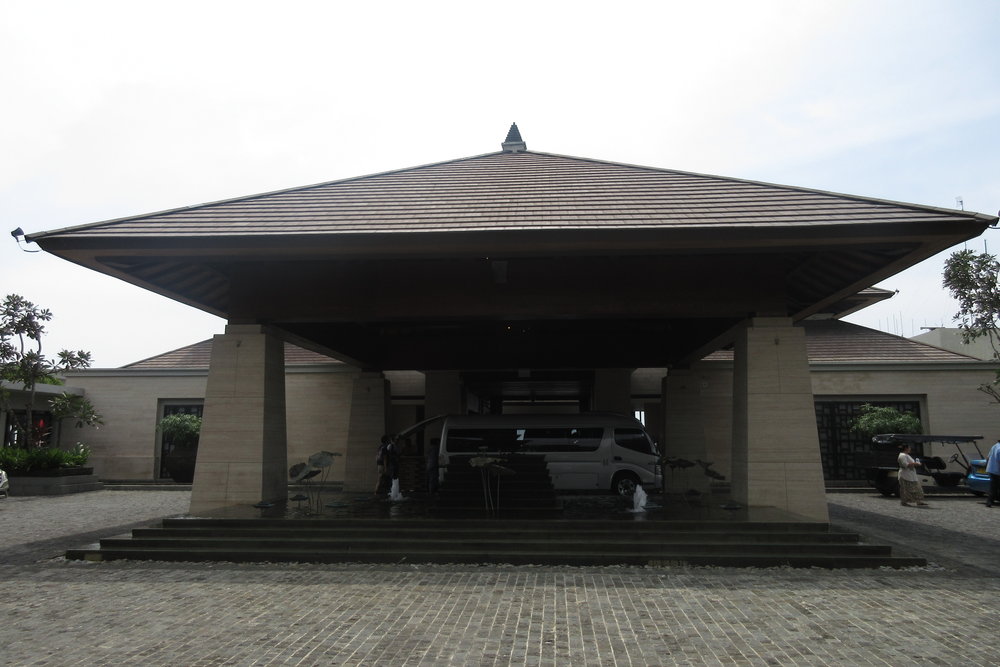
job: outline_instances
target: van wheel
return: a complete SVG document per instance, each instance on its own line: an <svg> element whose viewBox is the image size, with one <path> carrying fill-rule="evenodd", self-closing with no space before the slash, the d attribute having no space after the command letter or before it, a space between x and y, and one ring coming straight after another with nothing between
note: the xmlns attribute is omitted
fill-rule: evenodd
<svg viewBox="0 0 1000 667"><path fill-rule="evenodd" d="M632 497L640 481L638 477L634 473L628 472L619 472L614 475L611 487L612 492L620 496L627 497Z"/></svg>

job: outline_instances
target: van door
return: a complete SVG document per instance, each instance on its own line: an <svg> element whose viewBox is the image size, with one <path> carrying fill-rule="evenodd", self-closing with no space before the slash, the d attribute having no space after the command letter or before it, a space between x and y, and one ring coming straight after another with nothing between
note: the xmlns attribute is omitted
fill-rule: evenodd
<svg viewBox="0 0 1000 667"><path fill-rule="evenodd" d="M554 488L561 490L585 490L600 489L605 456L602 455L603 427L546 426L519 429L523 451L544 453Z"/></svg>
<svg viewBox="0 0 1000 667"><path fill-rule="evenodd" d="M615 474L619 472L629 472L635 475L642 484L659 484L659 479L657 475L658 455L652 442L644 430L640 428L622 427L615 427L613 441L610 452L611 458L609 485Z"/></svg>

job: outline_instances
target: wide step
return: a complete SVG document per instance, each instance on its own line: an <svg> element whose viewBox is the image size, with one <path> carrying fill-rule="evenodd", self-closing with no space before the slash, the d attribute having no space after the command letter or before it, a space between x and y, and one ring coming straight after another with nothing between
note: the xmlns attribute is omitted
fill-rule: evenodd
<svg viewBox="0 0 1000 667"><path fill-rule="evenodd" d="M568 565L700 565L757 567L780 566L840 568L926 565L923 559L893 557L887 546L861 544L856 534L833 532L823 523L652 521L648 522L539 520L452 520L430 519L398 520L167 519L161 528L134 529L130 537L104 539L99 546L67 552L67 558L96 560L125 559L203 561L493 563Z"/></svg>

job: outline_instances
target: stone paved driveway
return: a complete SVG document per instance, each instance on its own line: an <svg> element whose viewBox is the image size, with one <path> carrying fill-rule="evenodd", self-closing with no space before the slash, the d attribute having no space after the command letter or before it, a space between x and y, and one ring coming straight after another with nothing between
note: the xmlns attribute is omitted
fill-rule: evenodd
<svg viewBox="0 0 1000 667"><path fill-rule="evenodd" d="M845 571L770 569L480 566L109 563L80 563L48 558L61 542L134 523L160 511L172 515L186 500L185 492L155 499L156 492L100 491L58 503L50 499L0 505L0 570L0 661L8 665L864 665L995 665L1000 654L1000 581L995 572L957 556L945 564L910 570ZM973 526L988 510L972 501L940 508L942 527L928 513L894 516L897 506L865 494L830 498L833 514L864 523L876 515L904 537L921 525L931 531ZM62 537L44 526L68 525ZM32 530L27 538L11 530Z"/></svg>

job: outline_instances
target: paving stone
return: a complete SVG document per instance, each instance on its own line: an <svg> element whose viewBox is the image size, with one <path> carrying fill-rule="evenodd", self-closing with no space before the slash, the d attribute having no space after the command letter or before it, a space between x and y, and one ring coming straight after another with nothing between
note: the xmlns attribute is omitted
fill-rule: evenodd
<svg viewBox="0 0 1000 667"><path fill-rule="evenodd" d="M971 498L932 502L932 511L910 510L870 494L830 495L833 520L869 524L914 553L941 560L926 568L865 570L409 565L336 564L332 565L131 562L85 563L53 558L55 551L110 530L184 512L189 495L183 492L101 491L69 497L0 500L0 641L5 665L490 665L690 665L993 665L1000 650L996 616L1000 576L974 547L980 539L996 540L999 519Z"/></svg>

